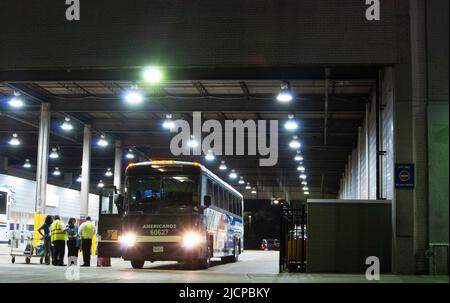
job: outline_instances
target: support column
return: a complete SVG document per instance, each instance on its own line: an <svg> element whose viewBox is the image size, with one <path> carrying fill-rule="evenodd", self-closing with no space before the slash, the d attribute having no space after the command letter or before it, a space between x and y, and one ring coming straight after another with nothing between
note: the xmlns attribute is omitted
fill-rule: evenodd
<svg viewBox="0 0 450 303"><path fill-rule="evenodd" d="M49 146L50 124L50 103L41 103L41 112L39 129L38 146L36 181L35 209L36 214L45 214L46 197L46 193L48 172L48 158Z"/></svg>
<svg viewBox="0 0 450 303"><path fill-rule="evenodd" d="M115 155L114 174L114 185L119 191L121 188L121 183L122 163L122 142L118 140L116 140L115 145Z"/></svg>
<svg viewBox="0 0 450 303"><path fill-rule="evenodd" d="M91 148L92 130L90 125L85 125L84 128L83 146L82 159L82 172L81 193L80 214L80 218L83 218L83 216L87 216L88 212L89 204L90 180L90 172L91 152Z"/></svg>

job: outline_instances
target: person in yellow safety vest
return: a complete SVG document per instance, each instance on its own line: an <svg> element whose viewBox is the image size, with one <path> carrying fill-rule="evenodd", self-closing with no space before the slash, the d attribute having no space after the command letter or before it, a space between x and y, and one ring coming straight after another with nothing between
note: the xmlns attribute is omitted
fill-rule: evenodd
<svg viewBox="0 0 450 303"><path fill-rule="evenodd" d="M81 239L81 247L83 255L83 267L89 267L90 265L91 250L92 244L92 239L95 233L95 227L93 223L91 222L91 218L89 215L87 218L86 216L86 221L80 225L78 229L78 233Z"/></svg>
<svg viewBox="0 0 450 303"><path fill-rule="evenodd" d="M63 223L58 215L56 215L53 222L50 227L51 233L51 241L54 247L53 265L58 266L64 266L64 260L66 240L68 240L67 229Z"/></svg>

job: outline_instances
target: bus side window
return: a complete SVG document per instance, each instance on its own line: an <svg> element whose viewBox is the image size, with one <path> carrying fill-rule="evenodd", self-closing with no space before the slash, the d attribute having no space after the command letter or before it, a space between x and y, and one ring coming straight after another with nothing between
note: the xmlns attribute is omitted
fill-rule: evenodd
<svg viewBox="0 0 450 303"><path fill-rule="evenodd" d="M212 202L214 202L213 184L212 180L208 178L207 177L206 191L206 195L209 195L211 198Z"/></svg>

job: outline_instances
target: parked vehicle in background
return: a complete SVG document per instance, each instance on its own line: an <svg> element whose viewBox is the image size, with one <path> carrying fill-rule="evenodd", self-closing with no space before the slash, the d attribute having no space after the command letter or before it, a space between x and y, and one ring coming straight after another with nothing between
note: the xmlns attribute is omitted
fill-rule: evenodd
<svg viewBox="0 0 450 303"><path fill-rule="evenodd" d="M262 251L263 250L267 251L270 250L279 250L280 246L280 243L278 239L263 239L260 246Z"/></svg>

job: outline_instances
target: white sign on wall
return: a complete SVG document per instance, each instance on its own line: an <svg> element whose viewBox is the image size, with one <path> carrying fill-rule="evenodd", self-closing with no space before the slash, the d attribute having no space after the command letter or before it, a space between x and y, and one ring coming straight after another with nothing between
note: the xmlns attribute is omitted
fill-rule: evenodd
<svg viewBox="0 0 450 303"><path fill-rule="evenodd" d="M46 206L54 207L58 207L59 206L59 202L60 198L59 195L50 193L47 193Z"/></svg>

